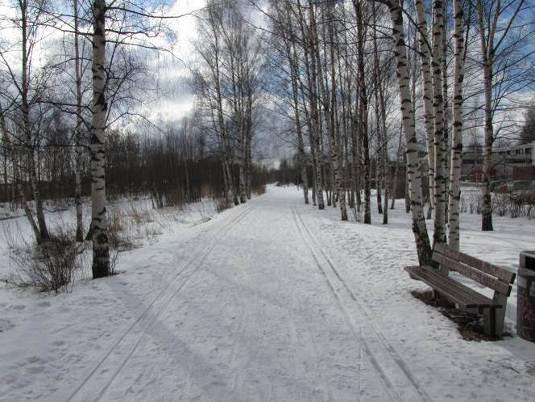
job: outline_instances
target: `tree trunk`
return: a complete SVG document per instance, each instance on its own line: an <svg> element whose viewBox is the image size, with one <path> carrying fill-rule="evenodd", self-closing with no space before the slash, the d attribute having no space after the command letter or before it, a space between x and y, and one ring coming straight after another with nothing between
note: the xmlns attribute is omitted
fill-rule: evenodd
<svg viewBox="0 0 535 402"><path fill-rule="evenodd" d="M36 239L38 243L49 240L50 237L48 231L44 214L37 171L37 167L35 161L36 156L35 149L37 142L34 137L30 121L30 112L29 97L30 79L29 75L30 67L29 53L31 52L30 48L28 28L28 4L22 1L21 8L22 53L22 61L21 65L22 69L21 98L22 105L21 109L23 128L26 139L26 166L28 170L28 177L33 198L36 208L36 216L39 229L39 238Z"/></svg>
<svg viewBox="0 0 535 402"><path fill-rule="evenodd" d="M394 175L392 183L392 202L390 207L391 211L395 209L395 204L397 193L400 162L402 150L403 128L403 124L400 124L399 136L398 147L396 154L396 164L394 172Z"/></svg>
<svg viewBox="0 0 535 402"><path fill-rule="evenodd" d="M105 26L106 4L105 0L93 0L93 13L94 17L92 77L93 87L93 106L90 151L91 155L92 225L93 259L92 270L94 279L110 275L110 260L106 203L105 180L105 132L107 108L107 103L105 97L105 91L106 73L105 69L106 57L106 43Z"/></svg>
<svg viewBox="0 0 535 402"><path fill-rule="evenodd" d="M455 250L459 251L460 234L459 230L460 222L460 215L459 208L461 192L460 187L460 181L462 162L462 141L463 119L463 88L462 88L464 77L464 17L462 0L454 0L455 30L454 34L455 42L455 60L454 83L453 122L452 149L450 176L450 183L449 206L448 210L449 216L449 246Z"/></svg>
<svg viewBox="0 0 535 402"><path fill-rule="evenodd" d="M308 74L310 95L311 136L313 141L316 155L315 167L316 173L316 196L318 209L323 210L325 207L323 189L323 173L322 175L323 156L321 144L321 131L317 90L317 76L315 58L315 49L316 43L314 35L314 31L308 33L308 48L305 46L305 66L309 72ZM309 0L309 14L312 26L314 19L314 11L311 3ZM299 11L301 9L299 4ZM304 17L301 15L301 19Z"/></svg>
<svg viewBox="0 0 535 402"><path fill-rule="evenodd" d="M299 109L299 88L298 83L299 69L297 55L295 48L295 42L286 40L285 42L288 61L290 66L290 76L292 88L292 97L296 130L298 143L298 160L303 188L304 203L309 205L308 175L306 165L306 158L303 135ZM289 27L292 25L288 22ZM292 30L290 34L294 34Z"/></svg>
<svg viewBox="0 0 535 402"><path fill-rule="evenodd" d="M415 239L419 262L422 265L431 263L431 248L428 234L425 222L422 200L421 173L419 167L418 146L414 121L414 111L409 88L409 72L407 66L408 62L403 29L403 12L398 0L390 2L389 6L393 27L393 34L395 46L395 54L397 61L397 73L399 86L403 127L405 134L407 146L407 165L411 203L412 223L412 228Z"/></svg>
<svg viewBox="0 0 535 402"><path fill-rule="evenodd" d="M415 5L416 5L419 40L419 48L421 59L421 67L423 86L424 121L427 143L428 168L429 208L429 212L431 215L434 208L435 190L434 192L435 182L434 178L435 172L435 160L434 143L435 139L434 126L433 101L433 86L431 70L431 51L427 23L425 15L425 8L422 0L416 0Z"/></svg>
<svg viewBox="0 0 535 402"><path fill-rule="evenodd" d="M74 163L75 169L75 195L76 221L76 242L83 242L84 239L82 201L82 171L81 173L82 165L81 130L82 124L82 93L81 89L82 81L81 61L79 51L79 31L78 8L78 0L74 0L73 9L74 7L74 32L75 68L76 90L77 109L76 114L76 124L74 136L75 144L75 159Z"/></svg>
<svg viewBox="0 0 535 402"><path fill-rule="evenodd" d="M364 178L364 224L371 224L371 199L370 166L369 144L368 131L368 101L365 65L364 60L364 43L366 35L364 28L362 6L360 0L354 0L353 3L355 8L357 21L357 53L358 75L360 102L359 101L360 126L360 137L362 145Z"/></svg>
<svg viewBox="0 0 535 402"><path fill-rule="evenodd" d="M435 117L434 122L435 134L434 138L435 160L435 211L433 243L446 243L445 216L447 198L445 186L446 181L445 162L447 155L445 147L444 106L442 79L442 70L444 54L443 42L444 20L442 0L433 0L433 14L434 18L433 27L433 56L432 60L434 100L433 104Z"/></svg>
<svg viewBox="0 0 535 402"><path fill-rule="evenodd" d="M485 107L484 105L485 121L485 140L483 162L483 189L482 187L483 202L481 211L482 217L482 231L493 231L492 203L490 185L492 170L492 150L494 139L494 135L492 113L492 65L487 61L483 67L484 71Z"/></svg>

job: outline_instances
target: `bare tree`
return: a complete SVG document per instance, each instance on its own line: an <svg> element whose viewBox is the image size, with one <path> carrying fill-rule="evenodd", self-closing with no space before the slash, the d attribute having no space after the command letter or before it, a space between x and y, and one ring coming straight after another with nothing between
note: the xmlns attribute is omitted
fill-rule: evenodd
<svg viewBox="0 0 535 402"><path fill-rule="evenodd" d="M463 105L464 60L466 56L465 49L464 29L465 23L463 5L461 0L454 0L455 29L454 33L455 43L455 65L453 99L453 131L451 149L451 159L450 180L449 203L448 214L449 212L449 234L448 245L455 250L459 250L460 232L460 199L461 195L460 184L462 160Z"/></svg>
<svg viewBox="0 0 535 402"><path fill-rule="evenodd" d="M20 0L14 5L17 16L14 21L4 20L3 22L14 24L20 36L18 41L15 45L18 49L19 57L10 57L11 50L9 42L0 51L0 59L6 74L9 87L3 96L11 106L13 129L10 134L12 148L17 147L23 151L17 155L23 157L23 162L20 158L12 160L18 165L12 168L18 172L17 178L19 191L25 205L26 215L34 231L38 244L50 238L45 218L38 173L39 157L38 150L40 139L39 119L43 116L43 112L39 105L46 87L45 69L38 70L33 66L35 48L41 39L41 33L45 15L42 4L30 1ZM23 173L25 173L30 187L32 198L35 204L35 219L31 209L27 202L23 187ZM3 132L7 133L7 126L4 115L4 123Z"/></svg>
<svg viewBox="0 0 535 402"><path fill-rule="evenodd" d="M525 87L530 81L525 74L529 71L529 67L524 65L533 51L526 52L524 45L533 35L534 30L531 22L522 21L521 16L523 12L531 12L530 7L525 0L514 0L506 2L499 1L474 0L477 19L476 26L479 32L481 65L483 71L484 115L484 139L483 180L482 231L493 231L491 188L492 171L493 167L492 154L493 145L496 139L495 122L496 114L502 104L507 101L507 96ZM519 77L524 77L523 83L519 84Z"/></svg>

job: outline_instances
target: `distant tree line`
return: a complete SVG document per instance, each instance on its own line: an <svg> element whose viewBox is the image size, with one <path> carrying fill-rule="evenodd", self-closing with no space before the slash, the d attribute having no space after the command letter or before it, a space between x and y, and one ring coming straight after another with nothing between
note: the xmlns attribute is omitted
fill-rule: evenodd
<svg viewBox="0 0 535 402"><path fill-rule="evenodd" d="M186 118L164 130L154 128L136 132L116 130L109 130L106 137L105 152L107 164L107 198L151 196L155 207L177 206L207 198L224 198L226 194L223 177L222 162L219 155L211 149L200 129L193 126L190 119ZM42 199L63 201L73 200L77 166L82 166L82 196L86 197L91 195L91 176L88 171L89 159L88 154L83 154L83 160L75 161L68 151L70 142L68 125L63 124L59 113L53 113L47 129L47 139L38 157L39 163L37 181ZM22 206L23 199L8 173L13 169L8 160L3 160L5 167L1 183L0 202L11 204L13 208ZM270 176L266 169L252 164L251 169L251 192L259 192ZM26 200L33 200L28 182L21 177L19 185L26 195ZM230 172L234 183L239 183L239 167L232 164ZM237 193L240 189L236 188L232 190Z"/></svg>

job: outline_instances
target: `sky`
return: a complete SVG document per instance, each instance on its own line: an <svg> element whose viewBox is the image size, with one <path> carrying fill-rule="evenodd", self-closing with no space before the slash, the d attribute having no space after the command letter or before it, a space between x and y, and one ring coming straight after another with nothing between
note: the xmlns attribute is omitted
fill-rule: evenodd
<svg viewBox="0 0 535 402"><path fill-rule="evenodd" d="M170 48L170 52L160 52L154 55L155 59L149 62L157 79L156 99L148 105L145 105L147 117L155 122L159 120L170 121L178 120L192 112L194 98L188 83L190 75L188 68L194 61L194 44L197 39L196 15L206 4L206 0L174 0L167 9L166 15L184 15L183 17L165 21L176 35L176 39ZM165 47L170 47L165 43L161 43Z"/></svg>
<svg viewBox="0 0 535 402"><path fill-rule="evenodd" d="M148 52L146 63L149 68L150 74L157 79L157 94L146 94L149 100L143 107L143 111L150 120L174 120L179 119L191 111L193 100L190 88L184 83L189 75L187 67L193 60L193 43L196 39L196 17L193 15L206 5L206 0L172 0L163 2L165 4L163 14L167 16L183 16L179 18L165 20L165 24L174 34L176 39L172 43L163 35L150 41L152 45L159 46L167 50L166 52ZM10 20L17 17L17 11L10 0L0 0L0 44L4 50L10 47L13 51L6 53L9 63L14 66L19 65L18 59L20 58L19 48L20 32ZM32 60L35 70L49 61L52 46L57 47L53 43L61 43L62 37L62 32L52 29L48 29L43 34L44 40L39 42L35 48ZM135 1L145 7L150 6L147 1ZM54 7L62 7L63 2L58 2ZM156 4L162 4L161 0L150 2ZM84 7L88 7L87 3L83 1Z"/></svg>

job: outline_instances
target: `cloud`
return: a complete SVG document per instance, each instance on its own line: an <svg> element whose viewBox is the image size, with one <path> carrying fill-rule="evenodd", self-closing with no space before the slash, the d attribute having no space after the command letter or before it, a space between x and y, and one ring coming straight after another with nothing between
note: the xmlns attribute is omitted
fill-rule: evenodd
<svg viewBox="0 0 535 402"><path fill-rule="evenodd" d="M206 5L206 0L176 0L164 9L164 16L181 16L180 18L164 20L166 27L171 31L175 40L171 43L163 36L157 39L154 44L169 51L160 52L156 55L152 54L152 59L146 61L156 80L158 89L157 100L145 106L143 112L150 119L154 121L161 120L168 120L175 121L191 113L194 103L194 97L188 84L191 78L189 67L194 62L195 52L193 44L197 39L197 15Z"/></svg>

